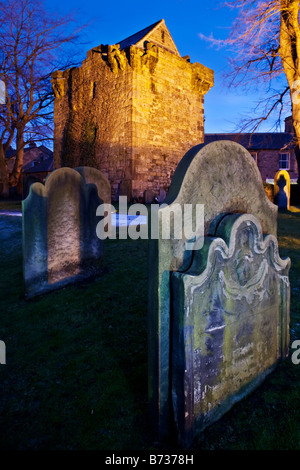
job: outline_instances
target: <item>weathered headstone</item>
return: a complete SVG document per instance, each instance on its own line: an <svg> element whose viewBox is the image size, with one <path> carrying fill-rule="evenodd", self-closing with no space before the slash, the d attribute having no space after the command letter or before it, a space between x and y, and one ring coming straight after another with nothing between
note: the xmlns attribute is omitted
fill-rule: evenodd
<svg viewBox="0 0 300 470"><path fill-rule="evenodd" d="M37 177L33 176L27 176L27 175L23 177L23 186L22 190L23 190L22 198L25 199L29 194L30 186L36 182L40 182L40 181Z"/></svg>
<svg viewBox="0 0 300 470"><path fill-rule="evenodd" d="M97 188L98 195L101 200L106 204L111 204L111 186L106 176L100 171L92 167L83 166L81 167L76 167L75 170L79 172L83 177L86 184L94 184Z"/></svg>
<svg viewBox="0 0 300 470"><path fill-rule="evenodd" d="M288 283L289 260L281 260L278 255L277 239L271 234L264 239L260 225L256 218L248 214L232 214L224 217L218 226L215 237L205 237L204 249L195 252L192 267L183 273L173 273L171 281L172 291L172 336L173 340L172 355L172 394L175 419L181 443L187 447L192 441L194 436L220 417L236 402L253 390L288 352L288 342L289 288Z"/></svg>
<svg viewBox="0 0 300 470"><path fill-rule="evenodd" d="M70 168L61 168L53 172L46 180L45 185L36 182L31 186L29 195L23 202L23 267L24 273L25 295L29 297L61 287L67 284L91 277L101 272L103 268L103 241L98 239L96 232L97 221L96 216L96 209L103 201L99 198L96 185L86 183L85 179L80 172Z"/></svg>
<svg viewBox="0 0 300 470"><path fill-rule="evenodd" d="M103 203L109 207L111 203L111 186L106 176L100 171L92 167L83 166L81 167L76 167L75 170L79 172L84 179L86 184L93 184L96 186L99 198ZM105 216L107 223L107 230L110 231L111 225L111 215L110 211L105 211Z"/></svg>
<svg viewBox="0 0 300 470"><path fill-rule="evenodd" d="M289 173L285 170L280 170L275 174L274 181L274 201L280 209L290 209L290 178Z"/></svg>
<svg viewBox="0 0 300 470"><path fill-rule="evenodd" d="M221 415L235 402L261 381L281 357L286 355L288 342L289 291L288 271L290 262L279 259L276 236L277 228L277 207L267 199L259 171L251 156L245 148L233 142L220 141L194 147L183 157L176 170L164 204L158 211L159 238L150 240L149 301L149 393L151 415L160 439L169 435L173 416L180 440L185 446L189 445L195 434ZM169 225L170 233L174 234L176 220L184 210L184 204L204 205L203 221L198 222L195 209L191 216L194 238L185 232L181 238L162 239L163 230ZM269 345L265 347L270 358L261 349L267 336ZM173 211L174 217L164 217Z"/></svg>
<svg viewBox="0 0 300 470"><path fill-rule="evenodd" d="M165 201L166 195L166 191L162 188L160 188L159 193L157 200L159 204L161 204Z"/></svg>

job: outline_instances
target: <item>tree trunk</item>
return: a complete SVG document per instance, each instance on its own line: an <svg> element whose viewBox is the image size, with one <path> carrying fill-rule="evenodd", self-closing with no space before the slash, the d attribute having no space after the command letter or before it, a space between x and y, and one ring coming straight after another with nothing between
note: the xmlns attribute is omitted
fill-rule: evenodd
<svg viewBox="0 0 300 470"><path fill-rule="evenodd" d="M13 170L11 176L10 180L10 184L12 187L17 186L20 184L20 180L22 177L23 158L24 152L24 133L23 129L18 129L17 131L16 142L17 149L16 150L16 158Z"/></svg>
<svg viewBox="0 0 300 470"><path fill-rule="evenodd" d="M0 185L2 186L2 190L1 192L2 196L7 197L9 196L9 174L7 166L5 157L5 153L3 145L0 145Z"/></svg>

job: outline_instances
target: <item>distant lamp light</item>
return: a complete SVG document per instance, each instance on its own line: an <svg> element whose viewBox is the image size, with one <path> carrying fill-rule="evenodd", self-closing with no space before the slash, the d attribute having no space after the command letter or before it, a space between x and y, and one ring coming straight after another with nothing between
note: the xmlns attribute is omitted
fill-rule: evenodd
<svg viewBox="0 0 300 470"><path fill-rule="evenodd" d="M6 99L5 94L6 96L6 91L5 82L1 80L0 81L0 104L4 104L6 103Z"/></svg>

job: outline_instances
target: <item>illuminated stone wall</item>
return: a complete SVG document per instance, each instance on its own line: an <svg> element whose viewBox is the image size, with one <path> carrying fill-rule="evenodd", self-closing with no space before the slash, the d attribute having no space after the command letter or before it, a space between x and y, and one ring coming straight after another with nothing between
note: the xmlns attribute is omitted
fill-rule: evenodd
<svg viewBox="0 0 300 470"><path fill-rule="evenodd" d="M54 112L55 130L54 161L55 168L66 166L74 167L84 165L93 166L105 173L111 183L113 199L116 199L120 182L125 180L130 181L132 197L142 197L145 190L150 189L158 193L161 187L168 188L173 173L181 157L188 149L204 140L203 115L204 96L213 84L213 71L198 63L191 64L187 57L181 58L177 50L171 51L154 43L160 31L156 30L152 42L145 42L142 47L131 46L121 51L119 45L97 47L89 51L81 67L55 72L52 77L52 81L55 94ZM170 37L166 34L167 45L172 46Z"/></svg>

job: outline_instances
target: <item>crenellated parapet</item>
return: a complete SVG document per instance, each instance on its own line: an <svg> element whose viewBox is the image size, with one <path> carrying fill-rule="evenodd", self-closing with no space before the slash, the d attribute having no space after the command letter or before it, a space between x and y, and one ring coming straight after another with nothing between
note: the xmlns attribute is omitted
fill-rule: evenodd
<svg viewBox="0 0 300 470"><path fill-rule="evenodd" d="M214 75L212 70L199 63L191 63L189 56L181 57L163 20L142 31L113 45L100 45L89 50L81 66L62 71L56 71L52 76L52 84L55 96L54 109L55 137L54 154L55 169L61 166L75 167L85 165L94 166L104 172L111 183L113 198L117 197L124 181L131 181L132 198L142 197L146 189L159 193L160 188L167 190L173 173L182 154L192 146L204 141L204 96L214 84Z"/></svg>

